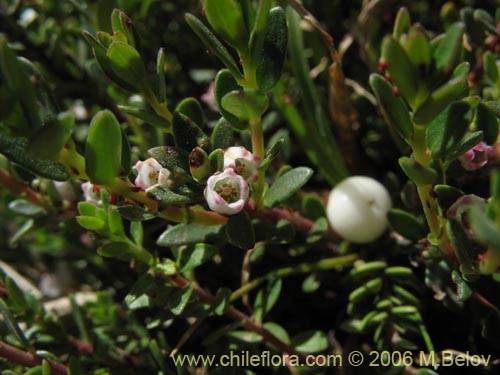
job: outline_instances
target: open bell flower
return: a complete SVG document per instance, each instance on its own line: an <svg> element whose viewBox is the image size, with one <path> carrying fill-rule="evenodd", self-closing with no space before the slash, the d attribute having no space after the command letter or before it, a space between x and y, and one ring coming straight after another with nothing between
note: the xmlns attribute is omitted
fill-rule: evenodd
<svg viewBox="0 0 500 375"><path fill-rule="evenodd" d="M210 209L216 212L226 215L232 215L240 212L244 207L249 195L249 187L245 180L231 168L227 168L221 173L217 173L208 178L207 182L207 186L205 190L205 198Z"/></svg>
<svg viewBox="0 0 500 375"><path fill-rule="evenodd" d="M153 158L150 158L144 161L138 161L134 167L137 170L138 174L135 180L135 185L147 191L148 191L157 186L166 183L170 175L170 171L164 167Z"/></svg>
<svg viewBox="0 0 500 375"><path fill-rule="evenodd" d="M233 146L225 150L224 155L224 169L228 168L232 168L237 174L242 176L247 182L255 181L258 177L258 168L260 159L254 155L245 148L241 146Z"/></svg>

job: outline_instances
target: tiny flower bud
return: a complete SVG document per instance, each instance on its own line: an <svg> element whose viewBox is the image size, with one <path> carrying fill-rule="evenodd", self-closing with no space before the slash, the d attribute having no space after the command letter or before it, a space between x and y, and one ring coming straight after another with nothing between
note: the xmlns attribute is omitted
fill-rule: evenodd
<svg viewBox="0 0 500 375"><path fill-rule="evenodd" d="M208 178L207 185L205 192L205 198L210 209L219 213L227 215L232 215L241 211L244 207L249 195L249 186L241 176L235 173L233 169L227 168L221 173L217 173Z"/></svg>
<svg viewBox="0 0 500 375"><path fill-rule="evenodd" d="M195 181L203 181L213 172L210 163L209 158L206 152L200 147L195 147L189 156L189 166L191 174Z"/></svg>
<svg viewBox="0 0 500 375"><path fill-rule="evenodd" d="M250 152L243 147L239 146L235 146L233 147L229 147L224 153L224 169L228 168L232 168L235 172L243 177L247 182L254 181L257 177L259 163L260 159L256 157Z"/></svg>
<svg viewBox="0 0 500 375"><path fill-rule="evenodd" d="M54 186L55 188L62 200L65 200L71 202L75 200L76 199L75 194L72 183L69 181L64 181L62 182L58 181L54 181Z"/></svg>
<svg viewBox="0 0 500 375"><path fill-rule="evenodd" d="M170 175L170 171L157 162L154 158L150 158L144 161L138 161L134 167L137 170L138 174L135 181L135 185L147 191L161 184L166 183Z"/></svg>
<svg viewBox="0 0 500 375"><path fill-rule="evenodd" d="M488 163L488 161L492 153L492 147L483 142L481 142L458 158L463 168L469 171L473 171L479 169Z"/></svg>
<svg viewBox="0 0 500 375"><path fill-rule="evenodd" d="M95 186L89 182L84 182L81 186L82 191L86 202L92 203L98 205L98 206L102 205L102 203L100 193L100 188Z"/></svg>

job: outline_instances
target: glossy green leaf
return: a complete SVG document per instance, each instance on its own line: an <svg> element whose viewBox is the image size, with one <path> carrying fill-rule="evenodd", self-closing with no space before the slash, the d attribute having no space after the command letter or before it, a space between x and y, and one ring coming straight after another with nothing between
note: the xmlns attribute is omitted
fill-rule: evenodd
<svg viewBox="0 0 500 375"><path fill-rule="evenodd" d="M447 162L451 162L461 155L462 155L467 151L471 149L476 145L483 140L483 132L481 131L466 134L450 153L447 155L446 160Z"/></svg>
<svg viewBox="0 0 500 375"><path fill-rule="evenodd" d="M168 307L174 315L179 315L183 312L187 305L192 294L194 289L193 284L190 283L181 288L179 288L169 297L168 302Z"/></svg>
<svg viewBox="0 0 500 375"><path fill-rule="evenodd" d="M452 204L456 202L460 197L464 195L462 191L454 187L447 185L435 185L434 190L437 196L437 201L440 208L445 212L450 208Z"/></svg>
<svg viewBox="0 0 500 375"><path fill-rule="evenodd" d="M4 135L0 135L0 153L2 154L11 161L19 165L25 169L39 176L59 181L64 181L69 179L70 175L66 167L63 165L55 161L43 159L37 159L30 156L27 151L28 142L22 138L15 138Z"/></svg>
<svg viewBox="0 0 500 375"><path fill-rule="evenodd" d="M50 159L55 160L60 152L63 148L71 135L75 122L75 118L73 114L69 112L61 114L54 120L37 129L31 138L26 151L37 158L44 159Z"/></svg>
<svg viewBox="0 0 500 375"><path fill-rule="evenodd" d="M400 7L396 16L395 23L394 21L393 34L394 38L400 38L403 34L407 33L410 27L411 23L410 15L408 9L405 7Z"/></svg>
<svg viewBox="0 0 500 375"><path fill-rule="evenodd" d="M207 19L210 24L217 33L226 42L233 47L241 52L246 51L249 38L248 30L244 19L243 12L238 0L204 0L204 7Z"/></svg>
<svg viewBox="0 0 500 375"><path fill-rule="evenodd" d="M468 280L472 276L477 274L476 263L476 255L473 249L465 231L460 224L457 219L449 218L446 226L448 234L460 264L460 269L465 279Z"/></svg>
<svg viewBox="0 0 500 375"><path fill-rule="evenodd" d="M8 45L6 34L0 33L0 75L9 92L19 101L25 118L31 130L37 129L42 125L39 114L36 97L35 89L25 68L21 63L15 53Z"/></svg>
<svg viewBox="0 0 500 375"><path fill-rule="evenodd" d="M346 282L356 284L354 283L358 283L366 278L371 276L375 276L382 272L387 266L386 262L382 261L373 261L359 264L352 268L347 278L346 277Z"/></svg>
<svg viewBox="0 0 500 375"><path fill-rule="evenodd" d="M235 90L228 93L222 98L221 103L222 107L228 112L232 114L243 122L259 119L268 107L269 101L266 95L260 93L255 91L245 91Z"/></svg>
<svg viewBox="0 0 500 375"><path fill-rule="evenodd" d="M417 124L427 124L433 120L438 115L453 101L466 93L467 89L467 78L463 77L459 77L451 80L432 92L424 103L418 107L414 114L413 119Z"/></svg>
<svg viewBox="0 0 500 375"><path fill-rule="evenodd" d="M113 43L113 39L111 35L109 33L101 31L100 30L97 34L97 38L102 45L107 49Z"/></svg>
<svg viewBox="0 0 500 375"><path fill-rule="evenodd" d="M404 237L412 240L417 241L423 238L427 235L427 231L425 227L419 219L407 212L399 209L391 209L388 214L388 219L390 227L395 231Z"/></svg>
<svg viewBox="0 0 500 375"><path fill-rule="evenodd" d="M166 131L170 131L172 124L163 117L158 115L154 112L148 110L140 109L135 107L125 106L119 105L118 108L124 112L137 118L158 128Z"/></svg>
<svg viewBox="0 0 500 375"><path fill-rule="evenodd" d="M430 44L426 36L420 29L421 28L417 26L415 26L410 29L409 33L404 35L399 39L400 43L406 52L410 61L413 65L419 71L425 70L429 66L431 62L431 51Z"/></svg>
<svg viewBox="0 0 500 375"><path fill-rule="evenodd" d="M214 312L218 315L223 315L231 305L231 290L228 288L222 287L217 290L217 292L215 296L215 300L213 306Z"/></svg>
<svg viewBox="0 0 500 375"><path fill-rule="evenodd" d="M402 96L411 104L415 99L417 95L417 76L416 71L411 62L407 54L398 41L391 36L386 36L383 41L382 46L381 57L387 66L387 70L390 75L391 80Z"/></svg>
<svg viewBox="0 0 500 375"><path fill-rule="evenodd" d="M189 153L182 149L170 146L159 146L148 150L148 154L160 163L163 167L168 169L171 173L176 174L184 172L185 173L189 171Z"/></svg>
<svg viewBox="0 0 500 375"><path fill-rule="evenodd" d="M179 224L171 227L161 234L157 241L158 245L167 247L172 246L177 246L187 244L192 244L210 241L216 238L220 233L223 226L219 225L210 225L210 226L198 224Z"/></svg>
<svg viewBox="0 0 500 375"><path fill-rule="evenodd" d="M76 219L79 224L84 228L88 230L97 231L103 230L106 227L106 223L103 219L95 217L87 216L77 216Z"/></svg>
<svg viewBox="0 0 500 375"><path fill-rule="evenodd" d="M358 303L368 298L381 291L383 283L382 278L378 277L377 278L370 280L363 285L359 287L352 291L349 295L349 302Z"/></svg>
<svg viewBox="0 0 500 375"><path fill-rule="evenodd" d="M254 306L254 314L255 318L258 322L262 322L264 318L271 310L273 308L279 297L281 292L282 282L280 278L276 278L268 281L259 291L255 299Z"/></svg>
<svg viewBox="0 0 500 375"><path fill-rule="evenodd" d="M85 151L86 171L92 182L99 185L105 185L111 183L114 179L120 175L121 169L122 143L122 132L119 124L112 112L105 110L97 113L92 120L89 128Z"/></svg>
<svg viewBox="0 0 500 375"><path fill-rule="evenodd" d="M386 81L383 77L377 74L372 74L369 81L370 85L376 96L380 105L381 110L387 122L402 138L409 142L411 135L413 132L413 126L409 114L408 109L402 99L394 95L393 88L390 83Z"/></svg>
<svg viewBox="0 0 500 375"><path fill-rule="evenodd" d="M224 70L219 71L215 78L214 94L221 114L235 129L240 130L244 130L247 128L247 124L242 123L238 117L224 109L222 105L222 98L227 94L235 90L239 90L239 86L232 74L226 69L222 69Z"/></svg>
<svg viewBox="0 0 500 375"><path fill-rule="evenodd" d="M211 144L214 149L220 149L224 150L234 145L235 144L234 139L234 131L232 127L229 123L225 118L221 118L217 123L211 134Z"/></svg>
<svg viewBox="0 0 500 375"><path fill-rule="evenodd" d="M429 167L423 165L416 161L415 159L407 157L401 157L398 161L402 169L405 173L415 184L420 185L432 184L437 181L438 176L435 170Z"/></svg>
<svg viewBox="0 0 500 375"><path fill-rule="evenodd" d="M464 22L457 22L448 28L444 37L434 51L433 56L436 66L437 71L446 74L450 73L454 68L460 55L462 48L462 39L465 28Z"/></svg>
<svg viewBox="0 0 500 375"><path fill-rule="evenodd" d="M257 84L260 90L265 91L271 90L281 77L287 47L288 37L288 31L285 13L281 7L275 7L270 11L267 25L256 71L256 76Z"/></svg>
<svg viewBox="0 0 500 375"><path fill-rule="evenodd" d="M477 105L474 121L477 130L482 130L483 132L485 142L490 145L495 143L498 137L499 131L499 124L498 119L494 113L490 110L488 106L481 102Z"/></svg>
<svg viewBox="0 0 500 375"><path fill-rule="evenodd" d="M136 206L118 206L118 210L121 216L128 220L133 221L140 221L149 220L154 218L158 215L154 212L150 212L140 207ZM96 205L91 205L94 206Z"/></svg>
<svg viewBox="0 0 500 375"><path fill-rule="evenodd" d="M145 67L139 52L133 47L127 44L120 42L113 42L107 51L107 56L109 60L110 66L116 75L129 84L136 88L141 88L145 75Z"/></svg>
<svg viewBox="0 0 500 375"><path fill-rule="evenodd" d="M321 331L306 331L298 334L291 339L291 344L294 348L296 350L300 352L311 353L315 353L323 351L329 348L329 344L328 339L325 333Z"/></svg>
<svg viewBox="0 0 500 375"><path fill-rule="evenodd" d="M173 126L174 138L176 146L189 152L190 152L197 146L205 150L210 150L210 139L192 119L183 114L178 112L174 112L173 121L172 120Z"/></svg>
<svg viewBox="0 0 500 375"><path fill-rule="evenodd" d="M480 242L494 250L500 252L500 243L499 228L494 221L490 220L481 209L476 207L471 209L470 216L470 221L473 233L476 239Z"/></svg>
<svg viewBox="0 0 500 375"><path fill-rule="evenodd" d="M184 99L179 103L175 109L175 111L183 114L189 118L193 121L202 129L204 125L204 115L203 110L200 103L194 98L190 97Z"/></svg>
<svg viewBox="0 0 500 375"><path fill-rule="evenodd" d="M197 18L193 15L188 13L185 16L186 21L191 28L209 50L218 57L221 62L227 67L235 79L240 80L244 78L239 67L232 56L214 34Z"/></svg>
<svg viewBox="0 0 500 375"><path fill-rule="evenodd" d="M448 156L449 152L454 149L464 136L468 129L471 118L470 108L468 104L460 102L453 103L444 111L435 118L428 127L426 131L426 141L427 147L431 152L432 159L442 159Z"/></svg>
<svg viewBox="0 0 500 375"><path fill-rule="evenodd" d="M198 243L194 245L182 248L177 259L178 267L181 272L187 272L191 271L205 263L211 260L218 252L218 248L214 246L202 243Z"/></svg>
<svg viewBox="0 0 500 375"><path fill-rule="evenodd" d="M229 216L225 229L227 238L229 243L235 246L245 250L252 249L255 245L255 236L254 229L251 222L250 218L247 212L244 210L236 214Z"/></svg>
<svg viewBox="0 0 500 375"><path fill-rule="evenodd" d="M123 11L119 11L119 20L122 26L122 31L126 37L127 43L133 47L140 52L141 50L141 43L139 35L134 23Z"/></svg>
<svg viewBox="0 0 500 375"><path fill-rule="evenodd" d="M224 168L224 151L219 148L210 153L209 158L210 163L212 170L217 172L222 172Z"/></svg>
<svg viewBox="0 0 500 375"><path fill-rule="evenodd" d="M304 167L298 167L290 170L278 178L276 180L271 186L265 195L264 202L265 206L271 208L284 201L294 194L313 176L313 172L310 168Z"/></svg>

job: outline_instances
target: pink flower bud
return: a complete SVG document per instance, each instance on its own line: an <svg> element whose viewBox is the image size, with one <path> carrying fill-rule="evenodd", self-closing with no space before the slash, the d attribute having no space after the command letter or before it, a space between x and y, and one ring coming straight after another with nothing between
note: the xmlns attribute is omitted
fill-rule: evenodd
<svg viewBox="0 0 500 375"><path fill-rule="evenodd" d="M473 171L479 169L485 165L486 165L492 153L492 148L485 143L481 142L458 158L463 168L469 171Z"/></svg>
<svg viewBox="0 0 500 375"><path fill-rule="evenodd" d="M144 161L138 161L134 167L137 170L138 174L135 180L135 185L147 191L161 184L166 183L170 175L170 171L164 167L153 158L150 158Z"/></svg>
<svg viewBox="0 0 500 375"><path fill-rule="evenodd" d="M212 111L217 112L219 111L218 104L215 97L214 88L215 86L213 81L212 81L209 86L207 90L201 97L201 99Z"/></svg>
<svg viewBox="0 0 500 375"><path fill-rule="evenodd" d="M96 186L95 186L89 182L84 182L81 186L82 191L86 202L92 203L98 205L98 206L102 205L102 203L100 193L100 188Z"/></svg>
<svg viewBox="0 0 500 375"><path fill-rule="evenodd" d="M237 174L242 176L247 182L254 181L258 178L258 168L260 159L247 150L241 146L228 147L230 148L225 150L224 155L224 169L228 168L232 168Z"/></svg>
<svg viewBox="0 0 500 375"><path fill-rule="evenodd" d="M205 198L211 210L227 215L232 215L241 211L244 207L249 195L249 186L241 176L235 173L233 169L227 168L221 173L219 172L208 178L207 185L205 192Z"/></svg>

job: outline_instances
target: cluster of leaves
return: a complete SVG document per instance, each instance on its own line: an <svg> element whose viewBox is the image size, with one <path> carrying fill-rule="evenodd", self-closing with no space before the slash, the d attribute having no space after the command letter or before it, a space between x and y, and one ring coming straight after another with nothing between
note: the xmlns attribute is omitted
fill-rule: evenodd
<svg viewBox="0 0 500 375"><path fill-rule="evenodd" d="M378 41L374 32L364 47L364 56L380 56L379 71L368 78L391 137L402 153L389 155L403 171L376 171L390 185L405 185L388 216L392 233L367 246L344 243L328 228L321 191L325 184L334 185L349 175L335 136L345 139L346 128L363 116L367 100L354 94L338 99L347 92L339 56L332 43L328 45L333 63L320 78L329 83L331 118L339 128L333 131L325 114L325 102L311 77L303 19L328 41L325 30L297 1L205 0L202 7L206 21L183 11L194 4L169 0L160 8L151 1L116 1L134 20L107 2L76 2L56 12L57 2L37 9L17 3L6 9L0 4L6 34L0 34L0 152L3 156L0 181L9 191L2 192L3 224L13 218L8 247L18 246L37 265L21 267L33 273L47 253L51 259L70 258L65 264L82 279L75 282L77 290L91 289L91 302L81 303L74 297L51 301L22 287L25 278L5 272L0 273L0 303L2 342L33 353L39 364L27 373L58 374L57 362L67 363L70 373L193 373L199 369L176 366L167 356L173 352L227 354L228 350L281 353L328 353L334 350L438 350L452 346L465 351L472 341L477 350L494 351L492 342L500 324L497 291L499 278L500 176L498 165L499 106L498 20L482 9L463 8L459 13L453 4L444 5L441 13L445 30L439 35L412 21L406 8L399 9L392 34ZM187 25L205 47L194 47L193 57L206 48L222 68L219 72L200 70L191 74L214 79L213 100L219 111L209 113L195 97L184 98L185 77L174 61L182 56L162 47L155 32L167 16ZM249 203L241 212L228 216L210 210L206 203L207 179L224 171L224 151L235 144L247 147L259 161ZM168 182L144 190L135 185L133 161L149 157L169 172ZM85 116L78 115L74 98L58 89L64 80L85 81L90 88L81 91ZM82 202L79 183L89 181L100 194L99 202ZM304 160L320 172L312 193L301 191L314 174L312 168L290 166ZM478 170L463 177L463 155L481 145L468 164ZM459 325L457 343L449 336L450 315ZM434 374L430 369L394 368L386 371ZM332 369L302 367L300 373L331 373ZM1 362L5 375L23 367ZM355 91L371 99L360 77ZM65 182L73 197L67 198L57 183ZM253 374L256 369L231 369L231 373ZM311 54L325 56L323 46L315 45ZM352 36L366 42L357 24ZM52 38L56 40L50 54L44 48ZM177 49L198 44L178 42ZM68 17L67 24L48 21ZM181 61L186 71L194 61ZM292 137L303 146L300 151L291 141ZM341 311L339 318L332 318L332 311ZM370 142L360 138L351 144ZM349 273L338 272L353 265Z"/></svg>

